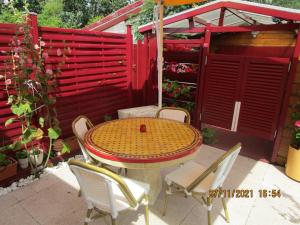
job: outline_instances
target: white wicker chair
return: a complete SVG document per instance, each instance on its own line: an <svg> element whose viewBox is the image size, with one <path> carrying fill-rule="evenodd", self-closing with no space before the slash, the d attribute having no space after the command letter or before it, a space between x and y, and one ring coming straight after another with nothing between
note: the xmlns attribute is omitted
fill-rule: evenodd
<svg viewBox="0 0 300 225"><path fill-rule="evenodd" d="M165 180L167 187L165 198L165 203L163 211L163 215L165 215L167 208L167 196L177 192L182 193L186 196L192 196L199 201L202 201L203 205L207 205L208 215L208 224L211 225L212 198L209 193L210 190L217 190L222 195L222 186L232 167L241 149L241 144L239 143L233 147L212 164L209 168L206 169L201 165L192 161L188 162L174 171L165 176ZM229 216L224 196L221 195L223 205L227 222L229 223Z"/></svg>
<svg viewBox="0 0 300 225"><path fill-rule="evenodd" d="M88 153L84 146L84 136L88 130L95 126L92 123L86 116L80 115L73 121L72 126L73 132L76 137L78 142L84 158L86 162L91 163L97 163Z"/></svg>
<svg viewBox="0 0 300 225"><path fill-rule="evenodd" d="M78 142L85 160L88 163L94 164L98 166L102 166L108 168L112 170L118 170L117 173L120 174L121 174L123 169L107 165L100 162L99 162L91 157L87 151L84 146L84 137L87 131L93 127L95 126L92 123L86 116L80 115L73 121L72 126L73 132L77 138ZM127 170L125 167L124 169L124 173L126 176L127 172Z"/></svg>
<svg viewBox="0 0 300 225"><path fill-rule="evenodd" d="M116 220L119 212L129 209L137 210L140 205L145 205L145 217L146 225L149 225L148 198L149 186L148 184L120 176L107 169L98 167L78 160L70 160L69 163L70 168L75 175L79 183L82 194L87 204L88 208L84 224L87 225L94 217L90 217L93 211L99 212L101 216L110 214L112 221L112 225L116 225Z"/></svg>
<svg viewBox="0 0 300 225"><path fill-rule="evenodd" d="M158 118L162 118L174 120L185 123L190 124L190 115L188 111L182 108L170 107L163 107L157 112L156 117Z"/></svg>

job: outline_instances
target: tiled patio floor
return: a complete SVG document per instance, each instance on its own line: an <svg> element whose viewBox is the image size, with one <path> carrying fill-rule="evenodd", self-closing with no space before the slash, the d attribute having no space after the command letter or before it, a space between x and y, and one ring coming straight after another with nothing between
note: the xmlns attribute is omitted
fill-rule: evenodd
<svg viewBox="0 0 300 225"><path fill-rule="evenodd" d="M286 177L283 172L283 168L260 162L255 161L245 157L239 156L224 186L227 189L253 189L255 194L253 199L238 199L236 198L228 199L228 206L231 220L230 225L264 225L268 224L279 225L300 224L300 184ZM78 184L67 167L63 167L41 178L42 179L16 191L0 197L0 225L70 225L83 224L83 220L86 212L86 206L83 199L78 197ZM165 217L161 217L162 199L162 193L155 205L150 207L150 225L198 225L207 224L206 209L190 198L186 199L180 196L174 196L170 198L167 214ZM144 224L143 207L137 212L128 211L121 214L118 218L118 225L140 225ZM209 165L214 160L224 152L218 149L206 146L202 146L200 153L195 160L205 165ZM224 214L220 200L215 200L215 206L213 209L213 220L215 225L227 224L224 219ZM280 189L282 194L282 198L259 198L258 193L258 189ZM109 218L101 218L91 223L93 225L101 225L110 224ZM162 171L163 175L174 168L169 168Z"/></svg>

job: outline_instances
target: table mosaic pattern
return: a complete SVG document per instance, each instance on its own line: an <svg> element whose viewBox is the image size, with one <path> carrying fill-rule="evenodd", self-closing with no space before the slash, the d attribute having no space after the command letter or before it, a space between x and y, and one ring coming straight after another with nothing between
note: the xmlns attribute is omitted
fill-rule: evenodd
<svg viewBox="0 0 300 225"><path fill-rule="evenodd" d="M128 118L130 119L125 119L110 121L99 125L90 130L85 137L87 150L96 155L108 159L123 162L156 162L165 161L178 158L193 153L201 143L202 139L198 131L190 125L184 124L176 121L164 119L150 118ZM140 132L140 124L146 124L146 132L144 133Z"/></svg>

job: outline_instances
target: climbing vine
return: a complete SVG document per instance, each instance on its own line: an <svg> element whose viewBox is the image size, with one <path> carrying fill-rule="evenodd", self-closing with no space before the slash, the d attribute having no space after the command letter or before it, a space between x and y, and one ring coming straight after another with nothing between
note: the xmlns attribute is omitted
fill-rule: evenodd
<svg viewBox="0 0 300 225"><path fill-rule="evenodd" d="M36 44L31 33L31 28L28 24L29 17L27 16L27 22L18 26L17 33L12 40L10 46L10 51L6 52L9 56L5 66L5 72L2 78L5 79L5 88L7 95L7 103L10 107L13 114L5 123L6 128L15 124L21 126L21 135L11 144L2 148L16 150L23 148L30 153L33 150L36 143L44 143L48 148L48 153L43 168L47 165L51 153L53 140L56 140L61 135L61 131L55 108L56 99L54 93L56 86L56 78L60 72L59 67L63 62L64 56L59 48L56 55L62 57L62 63L56 68L50 68L45 66L45 61L49 57L48 53L44 50L45 43L40 37ZM62 152L66 152L70 150L67 145L63 144Z"/></svg>

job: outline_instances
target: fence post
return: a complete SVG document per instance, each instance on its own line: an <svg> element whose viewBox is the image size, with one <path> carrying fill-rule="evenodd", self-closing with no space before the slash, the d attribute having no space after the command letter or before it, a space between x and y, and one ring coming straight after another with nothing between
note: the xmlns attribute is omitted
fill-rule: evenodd
<svg viewBox="0 0 300 225"><path fill-rule="evenodd" d="M271 161L272 163L276 163L278 156L279 151L280 149L280 145L282 140L282 136L285 125L286 118L289 114L288 115L289 105L289 100L292 93L292 87L293 83L295 80L297 72L297 68L299 63L300 49L300 25L299 28L297 32L297 35L294 50L293 57L291 61L289 74L286 85L286 90L284 94L283 105L282 103L281 112L279 118L279 122L277 126L277 130L274 141L272 157L271 156Z"/></svg>
<svg viewBox="0 0 300 225"><path fill-rule="evenodd" d="M27 21L26 21L30 28L30 30L32 37L33 43L36 44L38 43L38 29L37 14L33 12L30 12L27 17Z"/></svg>
<svg viewBox="0 0 300 225"><path fill-rule="evenodd" d="M203 104L204 98L203 99L204 91L205 71L206 67L207 59L209 52L211 37L210 24L206 27L205 34L203 48L202 50L201 57L199 64L200 64L199 70L200 76L197 80L197 89L196 100L194 118L195 116L194 123L195 127L201 130L203 128L201 127L203 118L202 115Z"/></svg>
<svg viewBox="0 0 300 225"><path fill-rule="evenodd" d="M131 25L127 25L127 60L128 66L127 64L128 75L127 80L128 78L128 93L129 101L129 105L131 108L133 104L132 93L133 90L132 85L132 81L133 75L132 77L133 70L132 66L133 58L133 42L132 29Z"/></svg>

